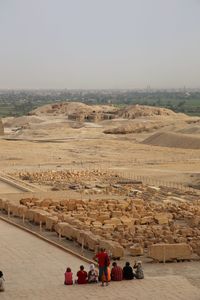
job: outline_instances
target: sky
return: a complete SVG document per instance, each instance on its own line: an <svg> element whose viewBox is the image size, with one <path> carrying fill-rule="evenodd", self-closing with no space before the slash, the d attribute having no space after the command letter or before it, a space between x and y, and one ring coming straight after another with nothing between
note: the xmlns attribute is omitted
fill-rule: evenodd
<svg viewBox="0 0 200 300"><path fill-rule="evenodd" d="M7 89L63 88L76 89L126 89L145 88L149 86L153 88L177 88L181 87L200 88L200 0L50 0L0 0L0 89Z"/></svg>

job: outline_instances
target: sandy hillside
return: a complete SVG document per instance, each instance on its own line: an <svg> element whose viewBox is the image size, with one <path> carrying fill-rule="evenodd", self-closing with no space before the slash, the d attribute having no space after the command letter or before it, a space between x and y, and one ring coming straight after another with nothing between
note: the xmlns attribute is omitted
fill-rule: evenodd
<svg viewBox="0 0 200 300"><path fill-rule="evenodd" d="M152 145L156 146L167 147L179 148L186 149L200 149L200 137L189 135L183 134L179 134L168 132L160 132L162 133L158 133L154 134L148 138L143 141L144 144Z"/></svg>

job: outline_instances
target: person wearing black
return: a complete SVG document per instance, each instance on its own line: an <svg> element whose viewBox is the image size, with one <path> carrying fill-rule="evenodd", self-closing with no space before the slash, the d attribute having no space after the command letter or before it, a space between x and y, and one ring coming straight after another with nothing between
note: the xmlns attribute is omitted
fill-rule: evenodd
<svg viewBox="0 0 200 300"><path fill-rule="evenodd" d="M132 267L131 267L129 262L126 262L126 263L123 269L123 279L128 280L132 280L134 277L134 275Z"/></svg>

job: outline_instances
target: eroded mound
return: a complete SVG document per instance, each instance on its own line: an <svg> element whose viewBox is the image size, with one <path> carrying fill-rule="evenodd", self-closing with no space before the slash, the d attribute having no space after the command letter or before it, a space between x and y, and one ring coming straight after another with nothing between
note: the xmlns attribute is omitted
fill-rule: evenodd
<svg viewBox="0 0 200 300"><path fill-rule="evenodd" d="M40 107L34 110L29 113L31 115L55 115L53 116L63 115L68 116L68 119L79 121L83 121L86 120L91 121L107 119L112 119L112 117L113 113L117 110L115 107L111 106L106 106L92 105L92 106L79 102L61 102L63 103L58 103L50 104Z"/></svg>
<svg viewBox="0 0 200 300"><path fill-rule="evenodd" d="M156 107L147 106L143 105L129 105L124 108L120 109L115 107L111 105L89 105L79 102L63 102L61 103L57 103L45 105L34 110L29 113L31 115L38 115L36 116L45 115L52 115L56 116L61 115L66 115L70 120L92 121L109 120L117 118L121 118L132 119L143 117L162 116L174 116L178 114L168 109Z"/></svg>
<svg viewBox="0 0 200 300"><path fill-rule="evenodd" d="M152 145L156 146L167 147L179 148L190 149L200 149L200 137L183 134L179 134L167 132L158 132L149 137L142 142L144 144Z"/></svg>
<svg viewBox="0 0 200 300"><path fill-rule="evenodd" d="M138 105L138 104L136 105L131 105L118 111L118 116L125 118L132 119L139 118L137 117L163 116L172 116L177 115L176 113L171 110L164 108L141 105Z"/></svg>

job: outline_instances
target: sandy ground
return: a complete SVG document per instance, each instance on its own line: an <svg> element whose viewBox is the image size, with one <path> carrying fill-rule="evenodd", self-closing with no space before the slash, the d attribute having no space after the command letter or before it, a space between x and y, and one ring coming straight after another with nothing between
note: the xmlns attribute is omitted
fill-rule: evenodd
<svg viewBox="0 0 200 300"><path fill-rule="evenodd" d="M4 272L6 281L6 291L0 294L2 300L14 299L39 300L50 299L48 300L61 299L121 299L150 299L155 300L156 298L163 299L173 300L177 299L184 300L188 299L193 300L200 300L200 289L192 285L184 276L169 274L164 274L157 276L146 275L144 280L140 281L135 280L131 282L110 283L109 287L102 288L98 285L75 286L67 287L63 285L64 272L67 265L71 266L74 273L78 270L79 266L82 262L78 259L22 231L6 223L0 221L0 244L1 248L0 267ZM160 265L160 273L163 266L164 265ZM86 269L89 267L84 263Z"/></svg>
<svg viewBox="0 0 200 300"><path fill-rule="evenodd" d="M11 172L15 170L40 170L45 169L78 168L83 164L89 167L100 167L105 169L120 170L124 172L131 172L140 176L146 176L154 180L173 181L182 183L186 183L192 180L191 174L199 173L200 167L200 150L180 149L152 146L139 144L131 140L126 140L114 138L102 137L88 139L87 137L81 138L75 136L74 138L60 142L41 142L19 141L10 141L0 140L0 166L2 171L7 172Z"/></svg>
<svg viewBox="0 0 200 300"><path fill-rule="evenodd" d="M0 181L0 186L1 194L8 193L16 193L21 192L16 188L12 187L4 182Z"/></svg>

